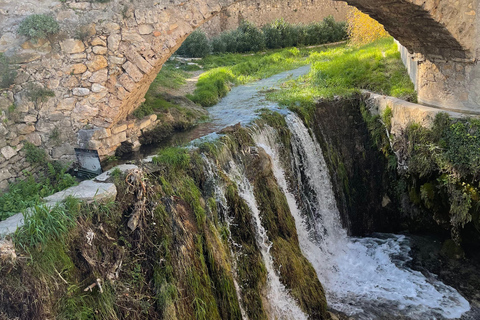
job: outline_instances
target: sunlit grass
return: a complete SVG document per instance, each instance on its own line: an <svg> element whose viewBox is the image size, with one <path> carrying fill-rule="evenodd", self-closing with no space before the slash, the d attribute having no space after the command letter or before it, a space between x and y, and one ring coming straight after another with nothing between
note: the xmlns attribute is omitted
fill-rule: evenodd
<svg viewBox="0 0 480 320"><path fill-rule="evenodd" d="M288 81L283 84L283 89L269 94L269 98L277 101L281 104L294 108L309 106L319 99L330 99L336 96L347 97L358 92L362 89L368 90L378 93L388 95L415 102L416 94L414 87L401 61L397 47L392 38L380 40L368 45L358 48L345 47L332 49L321 52L311 54L307 60L313 65L309 74L295 81Z"/></svg>

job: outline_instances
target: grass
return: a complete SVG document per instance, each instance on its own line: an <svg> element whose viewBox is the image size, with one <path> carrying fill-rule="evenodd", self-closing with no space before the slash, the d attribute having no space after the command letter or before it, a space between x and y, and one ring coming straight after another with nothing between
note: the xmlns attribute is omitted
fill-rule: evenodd
<svg viewBox="0 0 480 320"><path fill-rule="evenodd" d="M386 38L358 48L339 47L311 54L308 59L312 66L311 72L299 80L286 82L283 89L268 95L270 99L277 101L281 104L302 112L298 109L312 107L318 99L331 99L336 96L348 97L364 89L414 102L416 102L416 92L401 61L397 47L392 38Z"/></svg>
<svg viewBox="0 0 480 320"><path fill-rule="evenodd" d="M0 195L0 221L5 219L26 209L42 203L42 198L53 194L76 184L75 178L65 172L66 168L56 163L49 163L45 165L46 168L45 172L39 174L39 178L35 178L31 173L27 173L27 178L23 180L19 180L10 184L8 191Z"/></svg>
<svg viewBox="0 0 480 320"><path fill-rule="evenodd" d="M201 62L214 66L223 63L227 64L228 66L213 68L201 75L198 81L196 90L193 95L189 97L192 101L200 104L205 107L211 106L217 103L219 99L226 95L233 85L249 83L260 79L269 77L280 72L292 69L297 68L308 63L297 48L291 48L269 53L262 55L258 54L244 57L238 54L234 55L233 54L223 55L217 58L206 58Z"/></svg>
<svg viewBox="0 0 480 320"><path fill-rule="evenodd" d="M29 212L24 214L24 219L25 223L23 227L18 229L14 236L16 244L24 248L45 244L50 241L63 241L63 235L65 234L76 225L76 218L80 212L80 205L79 201L73 198L67 198L63 204L58 204L51 208L45 205L35 205Z"/></svg>

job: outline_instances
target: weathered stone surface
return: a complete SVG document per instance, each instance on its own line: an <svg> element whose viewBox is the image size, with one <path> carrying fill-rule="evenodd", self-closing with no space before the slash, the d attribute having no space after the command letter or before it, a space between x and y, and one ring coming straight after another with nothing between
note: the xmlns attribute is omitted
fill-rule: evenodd
<svg viewBox="0 0 480 320"><path fill-rule="evenodd" d="M103 69L93 73L92 75L89 79L90 82L99 83L104 83L107 81L108 77L108 73L107 69Z"/></svg>
<svg viewBox="0 0 480 320"><path fill-rule="evenodd" d="M97 83L93 83L95 84L92 84L92 89L91 87L92 92L96 93L103 92L108 90L107 88Z"/></svg>
<svg viewBox="0 0 480 320"><path fill-rule="evenodd" d="M119 34L113 34L109 36L107 42L108 40L108 49L112 51L114 51L118 50L120 42L122 39L121 35Z"/></svg>
<svg viewBox="0 0 480 320"><path fill-rule="evenodd" d="M63 110L68 111L73 109L77 100L76 98L68 98L61 100L57 105L56 109L59 110Z"/></svg>
<svg viewBox="0 0 480 320"><path fill-rule="evenodd" d="M143 75L142 73L134 64L129 61L127 61L122 67L135 82L139 82L142 79Z"/></svg>
<svg viewBox="0 0 480 320"><path fill-rule="evenodd" d="M60 44L62 51L68 54L72 54L79 53L85 51L85 47L82 41L80 40L70 39L68 39L61 42L60 43Z"/></svg>
<svg viewBox="0 0 480 320"><path fill-rule="evenodd" d="M143 25L139 25L139 33L142 35L147 35L152 33L154 29L153 26L145 24L141 24Z"/></svg>
<svg viewBox="0 0 480 320"><path fill-rule="evenodd" d="M113 134L116 134L121 132L127 130L127 124L122 124L112 128L111 130Z"/></svg>
<svg viewBox="0 0 480 320"><path fill-rule="evenodd" d="M112 56L110 58L109 56L109 60L108 58L110 64L120 65L124 63L125 62L125 58L118 57Z"/></svg>
<svg viewBox="0 0 480 320"><path fill-rule="evenodd" d="M89 202L94 200L99 201L107 201L114 200L116 196L117 192L115 185L111 183L98 183L91 180L87 180L82 182L77 186L66 189L48 197L44 198L45 201L50 202L59 202L63 200L69 196L72 196L82 201Z"/></svg>
<svg viewBox="0 0 480 320"><path fill-rule="evenodd" d="M106 42L99 37L96 37L89 43L93 46L105 46L107 45Z"/></svg>
<svg viewBox="0 0 480 320"><path fill-rule="evenodd" d="M73 95L78 96L86 96L90 94L90 90L87 88L74 88L72 91Z"/></svg>
<svg viewBox="0 0 480 320"><path fill-rule="evenodd" d="M35 131L35 126L32 124L21 124L17 125L17 133L23 135L25 135Z"/></svg>
<svg viewBox="0 0 480 320"><path fill-rule="evenodd" d="M92 49L93 53L100 55L105 55L107 53L108 49L106 47L100 46L94 46Z"/></svg>
<svg viewBox="0 0 480 320"><path fill-rule="evenodd" d="M91 61L87 62L87 66L89 71L93 72L107 67L108 66L108 62L105 58L104 56L99 55L95 55Z"/></svg>
<svg viewBox="0 0 480 320"><path fill-rule="evenodd" d="M26 136L26 140L36 146L40 146L42 144L42 140L40 134L36 132L34 132Z"/></svg>
<svg viewBox="0 0 480 320"><path fill-rule="evenodd" d="M1 149L0 152L7 160L11 158L17 154L17 151L11 147L10 146L6 146Z"/></svg>
<svg viewBox="0 0 480 320"><path fill-rule="evenodd" d="M87 71L87 66L83 64L75 64L69 67L69 69L71 74L81 74Z"/></svg>
<svg viewBox="0 0 480 320"><path fill-rule="evenodd" d="M126 90L130 92L133 92L136 87L135 83L127 74L123 74L119 77L119 81Z"/></svg>

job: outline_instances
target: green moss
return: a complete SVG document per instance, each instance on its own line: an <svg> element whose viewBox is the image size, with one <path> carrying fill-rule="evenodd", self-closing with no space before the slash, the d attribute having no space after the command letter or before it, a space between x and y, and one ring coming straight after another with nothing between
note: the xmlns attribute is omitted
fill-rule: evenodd
<svg viewBox="0 0 480 320"><path fill-rule="evenodd" d="M319 281L315 271L310 263L303 255L299 246L296 230L295 221L290 212L288 204L284 194L277 184L270 166L267 159L258 159L263 157L261 156L254 161L249 166L247 171L252 173L252 178L254 181L254 191L256 200L261 213L262 224L267 231L269 240L273 242L272 249L272 253L275 265L280 274L280 278L282 282L290 291L293 297L298 301L301 308L315 319L327 319L326 310L326 299L322 286Z"/></svg>
<svg viewBox="0 0 480 320"><path fill-rule="evenodd" d="M261 295L262 289L266 282L266 270L260 253L255 240L255 232L252 223L252 217L248 206L238 194L236 187L230 184L227 188L226 197L228 205L230 209L230 215L233 219L232 224L244 226L241 228L231 228L231 235L233 240L241 246L237 256L237 271L238 281L242 288L242 297L243 305L249 319L259 319L266 320L267 318L263 305Z"/></svg>

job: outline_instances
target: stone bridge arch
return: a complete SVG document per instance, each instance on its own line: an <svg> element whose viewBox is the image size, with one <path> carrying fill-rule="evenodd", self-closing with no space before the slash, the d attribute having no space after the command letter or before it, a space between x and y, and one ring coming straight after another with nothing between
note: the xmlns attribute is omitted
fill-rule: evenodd
<svg viewBox="0 0 480 320"><path fill-rule="evenodd" d="M26 140L46 148L54 159L73 160L73 148L79 146L98 150L101 155L111 154L120 143L127 140L131 124L123 121L141 102L148 88L163 64L193 30L235 2L235 0L113 0L103 3L93 1L67 0L63 2L52 0L0 0L0 52L4 52L19 68L15 83L0 95L0 188L5 186L6 182L28 166L21 155L22 141ZM447 103L450 107L480 110L480 99L474 88L480 88L480 70L476 64L479 52L478 20L476 14L479 0L424 0L348 0L347 2L370 14L384 24L387 30L411 51L418 53L414 58L421 62L416 79L420 100L438 105L440 100ZM58 35L34 43L17 34L18 24L27 16L36 13L48 13L60 23L61 29ZM52 90L56 94L45 102L29 100L28 93L32 86ZM143 128L154 122L153 118L132 125ZM15 104L15 116L10 116L8 109ZM60 137L60 141L52 138L52 132ZM435 92L434 99L430 99L429 92Z"/></svg>

